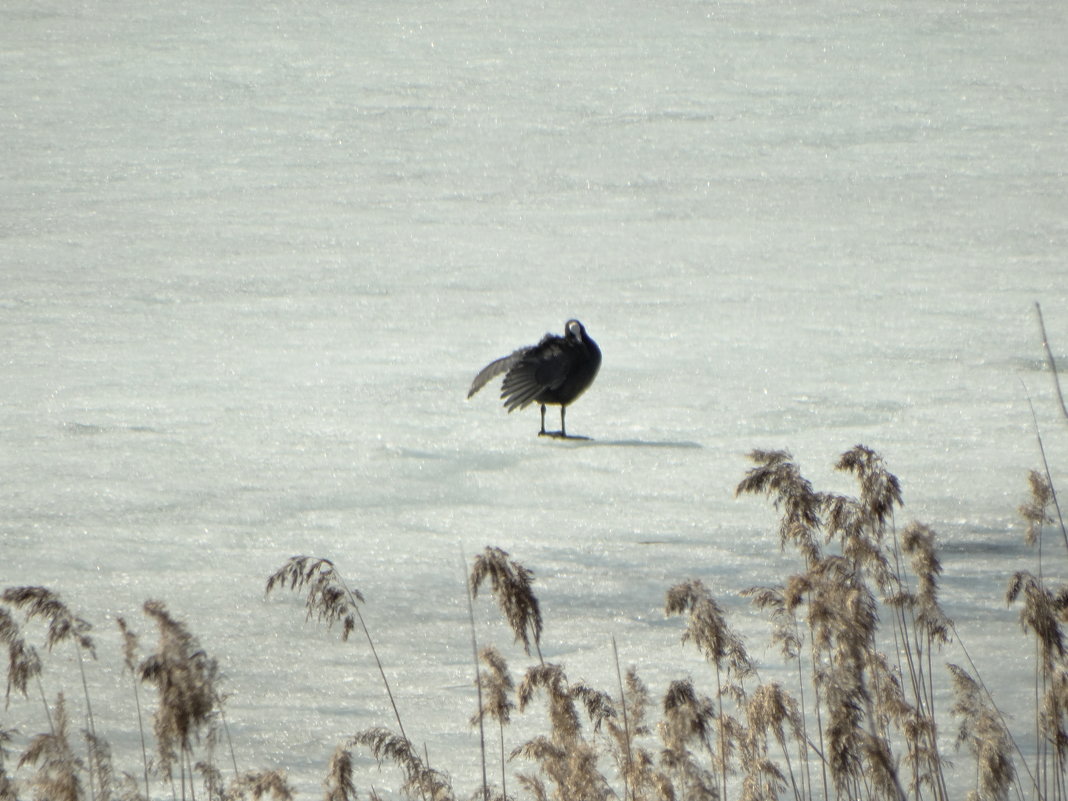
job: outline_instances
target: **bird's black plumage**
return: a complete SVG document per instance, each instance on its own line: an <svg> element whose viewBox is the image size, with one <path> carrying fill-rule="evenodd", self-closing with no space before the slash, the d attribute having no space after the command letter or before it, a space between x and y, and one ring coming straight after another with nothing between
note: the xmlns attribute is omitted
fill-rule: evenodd
<svg viewBox="0 0 1068 801"><path fill-rule="evenodd" d="M536 402L541 404L542 421L540 435L546 435L544 424L546 404L561 405L561 429L558 436L567 437L564 421L566 407L577 399L592 384L601 364L601 351L578 320L571 319L566 323L564 336L548 334L536 345L522 348L489 364L475 377L468 394L468 399L496 376L504 373L501 395L505 408L510 412Z"/></svg>

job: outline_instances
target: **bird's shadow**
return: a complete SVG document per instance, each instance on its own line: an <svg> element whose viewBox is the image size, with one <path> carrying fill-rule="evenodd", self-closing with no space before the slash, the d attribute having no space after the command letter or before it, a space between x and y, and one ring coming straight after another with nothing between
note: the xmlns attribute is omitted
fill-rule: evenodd
<svg viewBox="0 0 1068 801"><path fill-rule="evenodd" d="M703 445L697 442L684 440L654 440L632 439L608 440L597 440L590 437L578 435L563 435L558 432L546 432L543 436L554 439L573 442L576 447L624 447L647 448L680 449L703 449Z"/></svg>

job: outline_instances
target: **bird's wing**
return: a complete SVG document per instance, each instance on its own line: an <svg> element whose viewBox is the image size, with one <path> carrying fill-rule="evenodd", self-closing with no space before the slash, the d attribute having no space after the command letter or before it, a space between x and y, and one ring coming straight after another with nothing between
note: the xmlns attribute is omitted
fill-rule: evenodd
<svg viewBox="0 0 1068 801"><path fill-rule="evenodd" d="M467 397L471 397L490 381L497 376L508 371L534 348L525 346L509 355L493 361L481 370L474 379L469 390Z"/></svg>
<svg viewBox="0 0 1068 801"><path fill-rule="evenodd" d="M556 390L564 383L575 361L576 357L570 348L564 347L564 340L558 336L547 335L538 345L532 348L511 367L502 385L501 395L509 412L524 407L534 401L545 390Z"/></svg>

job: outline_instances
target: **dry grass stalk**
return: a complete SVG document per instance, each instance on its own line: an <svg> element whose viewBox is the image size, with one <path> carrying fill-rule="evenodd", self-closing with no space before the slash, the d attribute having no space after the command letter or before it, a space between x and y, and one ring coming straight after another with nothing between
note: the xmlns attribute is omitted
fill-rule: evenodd
<svg viewBox="0 0 1068 801"><path fill-rule="evenodd" d="M522 713L539 693L545 694L549 715L550 735L536 737L514 750L512 754L536 762L543 775L549 779L553 787L550 797L559 801L578 799L598 801L614 794L598 767L598 751L582 734L578 705L582 705L593 725L594 731L599 731L605 721L616 719L616 712L609 696L583 684L569 686L563 670L559 665L545 663L529 668L517 691L518 710Z"/></svg>
<svg viewBox="0 0 1068 801"><path fill-rule="evenodd" d="M646 721L651 702L648 690L639 677L635 668L631 667L627 670L621 691L621 710L625 711L624 715L607 718L604 724L613 747L612 752L617 768L624 780L624 801L628 798L632 801L675 801L674 788L669 777L656 767L654 756L648 749L639 745L640 741L652 733Z"/></svg>
<svg viewBox="0 0 1068 801"><path fill-rule="evenodd" d="M363 731L351 739L351 745L358 745L368 748L379 764L388 761L402 768L405 778L402 789L407 796L413 797L417 794L426 801L456 801L449 778L441 772L430 768L414 749L410 740L381 727L377 727Z"/></svg>
<svg viewBox="0 0 1068 801"><path fill-rule="evenodd" d="M142 756L143 776L145 797L147 798L150 792L149 785L149 763L147 743L144 726L142 709L140 698L137 661L138 639L136 635L128 626L124 618L120 616L116 620L121 633L123 642L124 668L131 674Z"/></svg>
<svg viewBox="0 0 1068 801"><path fill-rule="evenodd" d="M1052 486L1043 474L1035 470L1030 470L1028 477L1030 491L1028 500L1018 508L1018 512L1027 524L1025 540L1028 545L1041 544L1041 534L1043 527L1053 523L1052 508L1054 495Z"/></svg>
<svg viewBox="0 0 1068 801"><path fill-rule="evenodd" d="M392 709L401 737L407 737L392 690L373 640L359 607L365 600L359 590L351 589L337 570L333 562L327 559L307 556L297 556L291 558L278 570L268 578L265 592L268 596L275 589L287 587L295 592L307 591L305 602L308 620L314 613L320 621L325 620L329 627L340 620L342 628L342 640L346 641L358 622L370 649Z"/></svg>
<svg viewBox="0 0 1068 801"><path fill-rule="evenodd" d="M901 739L908 750L915 796L921 787L931 787L935 799L946 799L933 715L933 686L930 667L932 649L948 641L951 624L937 602L937 578L941 570L933 546L933 532L918 526L907 531L906 544L919 585L918 594L909 589L893 523L895 510L903 503L900 483L874 451L859 444L842 455L835 468L852 475L859 485L858 498L816 492L784 452L755 452L751 457L757 464L738 487L738 492L763 492L781 512L780 537L782 544L795 543L804 559L806 572L789 577L784 586L749 590L755 604L771 611L776 626L775 635L787 659L796 659L799 645L808 642L818 742L801 751L815 750L830 772L837 794L895 799L904 797L890 743ZM906 665L914 701L905 700L895 667L880 655L879 597L893 611L892 642L895 652ZM798 658L799 698L804 702L805 670ZM819 543L839 542L840 554L825 553Z"/></svg>
<svg viewBox="0 0 1068 801"><path fill-rule="evenodd" d="M253 801L260 801L267 798L277 801L293 801L294 793L284 772L277 770L250 772L234 779L229 790L227 801L245 800L250 795Z"/></svg>
<svg viewBox="0 0 1068 801"><path fill-rule="evenodd" d="M978 683L965 671L956 665L950 664L948 668L952 676L954 701L951 711L959 720L957 743L966 745L976 759L976 785L967 798L976 801L1007 801L1016 776L1011 755L1011 736L1003 724L1000 716L986 704L985 696Z"/></svg>
<svg viewBox="0 0 1068 801"><path fill-rule="evenodd" d="M716 715L715 707L711 699L698 696L691 682L684 680L673 681L664 696L663 715L659 730L663 746L660 757L661 768L671 778L676 794L682 798L697 801L715 801L720 798L719 784L714 775L701 766L694 754L694 747L698 746L710 755L714 754L710 740Z"/></svg>
<svg viewBox="0 0 1068 801"><path fill-rule="evenodd" d="M1035 306L1041 333L1043 348L1047 359L1047 363L1053 378L1054 385L1060 408L1063 416L1068 420L1068 407L1065 403L1064 396L1061 389L1056 361L1053 356L1043 319L1041 308L1039 303L1035 301Z"/></svg>
<svg viewBox="0 0 1068 801"><path fill-rule="evenodd" d="M504 727L510 722L512 710L516 707L511 698L514 691L514 684L503 656L494 647L483 647L479 654L480 661L488 668L479 672L480 696L480 710L471 720L472 725L478 724L487 716L498 723L501 776L501 794L506 795L507 789Z"/></svg>
<svg viewBox="0 0 1068 801"><path fill-rule="evenodd" d="M97 801L111 801L113 794L113 781L114 777L112 768L111 749L107 741L87 731L84 733L87 741L90 767L89 775L95 777L96 784L91 796Z"/></svg>
<svg viewBox="0 0 1068 801"><path fill-rule="evenodd" d="M327 622L328 627L339 621L342 627L342 640L346 641L355 628L359 610L357 604L365 601L359 590L350 590L338 573L333 562L327 559L304 556L297 556L290 559L277 571L269 577L266 586L266 594L270 595L275 588L288 588L296 592L307 591L305 602L308 620L314 614L318 620Z"/></svg>
<svg viewBox="0 0 1068 801"><path fill-rule="evenodd" d="M473 596L469 577L467 573L466 559L461 553L461 558L464 569L465 595L475 672L475 681L478 713L472 719L472 724L478 728L480 761L482 780L482 793L483 801L490 801L490 790L488 774L485 723L485 709L483 680L479 666L480 660L477 633L475 624ZM505 793L505 779L503 723L499 723L501 759L502 793Z"/></svg>
<svg viewBox="0 0 1068 801"><path fill-rule="evenodd" d="M14 781L7 773L7 748L11 741L12 737L12 731L3 729L0 729L0 801L17 801L16 787Z"/></svg>
<svg viewBox="0 0 1068 801"><path fill-rule="evenodd" d="M356 801L357 794L353 779L353 763L351 751L339 745L335 750L330 760L327 777L324 783L325 788L324 801Z"/></svg>
<svg viewBox="0 0 1068 801"><path fill-rule="evenodd" d="M24 586L5 589L0 599L25 613L27 619L42 618L48 622L46 646L50 651L58 644L70 640L80 649L95 659L95 647L92 639L88 633L92 627L90 623L72 613L56 594L46 588L37 586Z"/></svg>
<svg viewBox="0 0 1068 801"><path fill-rule="evenodd" d="M470 585L473 596L477 597L481 585L488 577L494 595L515 636L516 642L522 642L525 652L529 655L532 640L541 661L540 643L543 625L539 602L532 588L534 573L514 560L509 559L508 553L499 548L489 546L475 560L470 577Z"/></svg>
<svg viewBox="0 0 1068 801"><path fill-rule="evenodd" d="M692 641L714 668L716 683L716 702L718 709L718 745L717 762L723 797L727 796L727 775L729 771L729 739L727 729L728 719L723 710L723 695L728 694L741 704L744 697L742 682L755 671L742 641L727 624L724 612L700 580L693 580L673 586L667 593L664 612L668 615L687 615L687 625L682 641Z"/></svg>
<svg viewBox="0 0 1068 801"><path fill-rule="evenodd" d="M612 640L613 659L619 688L619 696L622 725L609 725L609 733L616 748L617 760L617 767L621 772L624 782L624 801L632 800L633 794L630 788L630 781L633 775L633 744L631 727L629 722L627 692L624 687L616 640L613 635Z"/></svg>
<svg viewBox="0 0 1068 801"><path fill-rule="evenodd" d="M756 450L750 453L750 458L757 466L748 470L746 476L736 489L736 495L747 494L764 494L770 498L775 508L783 510L780 528L780 546L784 549L789 542L795 544L808 560L817 560L821 555L821 547L817 530L821 524L819 513L823 497L814 491L810 482L803 477L788 452Z"/></svg>
<svg viewBox="0 0 1068 801"><path fill-rule="evenodd" d="M80 673L86 708L89 751L88 755L90 795L95 799L98 795L96 782L109 782L106 792L110 793L110 775L97 777L97 769L107 767L106 763L98 761L93 754L94 743L98 743L83 656L96 659L95 646L89 632L93 628L89 622L74 614L55 592L40 586L22 586L5 589L0 599L25 613L27 620L38 618L47 621L46 648L51 652L59 643L70 642L75 650Z"/></svg>
<svg viewBox="0 0 1068 801"><path fill-rule="evenodd" d="M84 765L75 755L70 743L68 733L68 722L63 694L59 693L54 708L52 731L37 735L32 739L19 761L19 767L29 766L36 768L28 784L33 789L35 801L81 801L84 793L78 776Z"/></svg>
<svg viewBox="0 0 1068 801"><path fill-rule="evenodd" d="M39 677L42 670L42 663L35 649L27 644L16 621L7 608L0 606L0 642L8 647L8 668L5 698L5 709L10 703L12 689L28 698L28 686L30 681Z"/></svg>
<svg viewBox="0 0 1068 801"><path fill-rule="evenodd" d="M787 778L794 797L799 801L804 793L804 776L799 784L793 768L788 740L803 741L804 727L799 705L777 682L758 686L750 696L746 705L747 736L743 744L743 763L746 767L746 775L743 785L743 799L777 799L787 787ZM780 750L787 767L786 776L769 758L768 738L770 733Z"/></svg>
<svg viewBox="0 0 1068 801"><path fill-rule="evenodd" d="M159 640L156 652L146 657L139 666L139 675L142 681L154 685L158 691L159 705L153 719L160 769L165 776L170 777L176 761L182 757L183 781L185 776L184 763L189 761L194 745L205 727L211 724L221 701L217 687L220 678L217 663L204 652L196 639L181 622L172 617L160 601L149 601L144 604L143 610L158 626Z"/></svg>

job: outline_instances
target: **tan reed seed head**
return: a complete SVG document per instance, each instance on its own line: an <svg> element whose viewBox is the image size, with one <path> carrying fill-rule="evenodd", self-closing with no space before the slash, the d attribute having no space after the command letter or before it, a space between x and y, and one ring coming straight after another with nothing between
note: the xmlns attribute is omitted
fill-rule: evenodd
<svg viewBox="0 0 1068 801"><path fill-rule="evenodd" d="M327 777L324 783L325 788L324 801L356 801L357 795L353 777L354 771L352 755L349 750L339 744L331 757L329 764Z"/></svg>
<svg viewBox="0 0 1068 801"><path fill-rule="evenodd" d="M486 670L479 671L479 679L483 693L483 708L472 720L472 725L476 724L481 716L487 715L501 725L507 725L510 721L511 711L516 707L510 698L514 692L514 683L508 669L504 658L496 648L488 646L481 649L479 656L481 662L486 666Z"/></svg>
<svg viewBox="0 0 1068 801"><path fill-rule="evenodd" d="M997 711L989 706L984 692L980 686L966 671L954 664L947 664L952 678L954 701L951 711L959 720L957 745L966 745L976 758L976 787L967 797L976 801L1006 801L1016 777L1012 756L1012 739Z"/></svg>
<svg viewBox="0 0 1068 801"><path fill-rule="evenodd" d="M306 592L305 604L307 620L314 616L320 621L326 621L329 628L336 622L340 622L342 629L342 640L346 641L355 628L359 613L356 604L365 600L359 590L349 588L338 573L333 562L327 559L304 556L290 557L282 567L267 579L265 594L269 595L276 589L288 588L297 592Z"/></svg>
<svg viewBox="0 0 1068 801"><path fill-rule="evenodd" d="M35 801L81 801L83 794L79 773L85 765L77 758L69 740L69 725L64 696L60 692L53 707L52 720L52 731L34 736L18 761L18 766L35 768L28 783L33 791Z"/></svg>
<svg viewBox="0 0 1068 801"><path fill-rule="evenodd" d="M220 700L217 687L220 677L217 663L204 652L196 639L183 624L172 616L162 602L149 600L144 605L143 610L157 625L159 637L157 650L142 661L139 668L141 680L156 687L160 703L154 716L154 727L161 770L168 776L179 752L188 753L203 728L212 722Z"/></svg>
<svg viewBox="0 0 1068 801"><path fill-rule="evenodd" d="M534 573L510 557L508 553L499 548L489 546L475 559L470 576L471 595L476 598L481 586L488 577L494 595L514 634L516 642L522 642L525 651L529 656L532 639L536 647L540 644L543 626L539 602L532 588Z"/></svg>
<svg viewBox="0 0 1068 801"><path fill-rule="evenodd" d="M350 745L358 745L367 748L380 764L387 761L397 766L403 771L405 778L402 790L411 797L419 797L425 801L456 801L448 778L445 774L429 767L416 752L411 741L382 727L374 727L359 733L351 739Z"/></svg>
<svg viewBox="0 0 1068 801"><path fill-rule="evenodd" d="M692 641L709 663L726 670L736 678L743 678L751 674L754 668L741 638L730 628L723 610L703 583L698 579L677 584L668 590L665 602L665 615L687 615L687 625L682 638L684 642Z"/></svg>
<svg viewBox="0 0 1068 801"><path fill-rule="evenodd" d="M0 643L6 644L8 651L8 667L5 700L5 707L9 705L11 693L13 689L24 696L28 697L28 687L30 680L40 675L42 670L42 662L35 649L27 644L15 619L5 607L0 606Z"/></svg>
<svg viewBox="0 0 1068 801"><path fill-rule="evenodd" d="M73 614L56 593L44 587L36 586L8 587L0 596L0 600L24 612L27 619L42 618L47 621L46 647L51 650L58 644L65 641L71 641L95 659L95 647L92 639L88 633L92 627L87 621Z"/></svg>
<svg viewBox="0 0 1068 801"><path fill-rule="evenodd" d="M1032 545L1038 541L1043 527L1054 522L1052 506L1055 498L1052 486L1045 475L1034 470L1030 470L1028 477L1030 493L1027 501L1018 508L1019 513L1027 525L1025 540L1027 544Z"/></svg>

